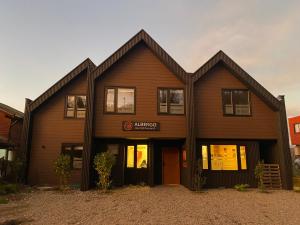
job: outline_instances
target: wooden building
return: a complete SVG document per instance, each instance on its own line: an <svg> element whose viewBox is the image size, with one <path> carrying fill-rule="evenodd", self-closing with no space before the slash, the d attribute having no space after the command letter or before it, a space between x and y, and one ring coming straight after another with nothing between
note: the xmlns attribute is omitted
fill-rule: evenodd
<svg viewBox="0 0 300 225"><path fill-rule="evenodd" d="M287 189L291 188L291 161L289 149L284 97L274 97L224 53L220 51L194 73L188 73L169 56L145 31L141 30L100 65L96 66L89 58L84 61L34 101L27 99L23 128L22 145L28 161L27 182L33 185L56 184L58 180L53 171L53 163L60 153L69 154L72 160L71 165L73 169L71 182L81 184L81 190L87 190L95 184L96 178L93 166L93 158L98 152L109 151L116 155L117 162L112 171L112 178L115 185L146 183L150 186L164 184L181 184L192 189L194 169L200 158L202 162L208 187L231 187L236 184L245 183L255 186L254 168L260 158L267 163L279 164L283 187Z"/></svg>

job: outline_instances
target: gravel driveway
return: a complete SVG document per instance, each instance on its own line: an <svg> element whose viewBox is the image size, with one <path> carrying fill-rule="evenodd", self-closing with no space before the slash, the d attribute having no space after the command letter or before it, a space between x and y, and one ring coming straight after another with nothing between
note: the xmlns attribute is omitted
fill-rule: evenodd
<svg viewBox="0 0 300 225"><path fill-rule="evenodd" d="M12 201L6 205L0 205L0 224L11 219L17 219L24 222L22 224L105 224L214 224L218 225L223 224L266 224L270 225L281 224L300 224L300 194L292 191L273 191L270 193L261 193L254 189L244 192L238 192L232 189L214 189L206 191L203 193L194 193L181 186L160 186L155 188L143 187L128 187L115 190L111 193L107 194L102 194L97 191L79 192L81 191L69 191L65 193L54 191L38 191L24 195L23 199L16 201Z"/></svg>

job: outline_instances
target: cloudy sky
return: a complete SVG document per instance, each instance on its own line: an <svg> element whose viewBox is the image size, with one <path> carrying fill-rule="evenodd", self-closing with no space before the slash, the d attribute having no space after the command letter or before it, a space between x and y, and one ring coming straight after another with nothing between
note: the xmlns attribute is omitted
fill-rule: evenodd
<svg viewBox="0 0 300 225"><path fill-rule="evenodd" d="M70 0L48 1L36 0L18 1L10 0L0 2L0 102L7 104L23 111L25 97L34 99L86 58L90 57L97 66L143 27L187 72L194 72L213 55L221 49L233 59L275 96L282 94L286 95L286 103L288 116L300 115L300 1L254 1L236 1L232 0L216 1L209 0L205 1L196 0L192 1L183 0L147 1L140 0L132 1L82 1Z"/></svg>

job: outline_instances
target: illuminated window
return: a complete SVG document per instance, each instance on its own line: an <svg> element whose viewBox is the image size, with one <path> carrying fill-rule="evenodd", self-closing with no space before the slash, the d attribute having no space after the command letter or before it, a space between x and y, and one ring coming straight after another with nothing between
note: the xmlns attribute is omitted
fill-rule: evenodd
<svg viewBox="0 0 300 225"><path fill-rule="evenodd" d="M137 145L137 168L147 168L147 158L148 146L146 145Z"/></svg>
<svg viewBox="0 0 300 225"><path fill-rule="evenodd" d="M127 146L127 168L133 168L134 166L134 146Z"/></svg>
<svg viewBox="0 0 300 225"><path fill-rule="evenodd" d="M247 169L246 154L246 147L244 146L240 146L240 154L241 164L241 168L242 170L246 170Z"/></svg>
<svg viewBox="0 0 300 225"><path fill-rule="evenodd" d="M237 146L235 145L210 145L211 157L211 169L214 170L238 170L237 155Z"/></svg>
<svg viewBox="0 0 300 225"><path fill-rule="evenodd" d="M207 146L202 146L202 163L203 169L208 169L208 150Z"/></svg>

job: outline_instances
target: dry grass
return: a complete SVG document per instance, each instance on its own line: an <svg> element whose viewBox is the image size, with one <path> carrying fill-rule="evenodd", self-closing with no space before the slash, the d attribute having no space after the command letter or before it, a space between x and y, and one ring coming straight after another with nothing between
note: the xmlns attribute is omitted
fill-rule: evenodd
<svg viewBox="0 0 300 225"><path fill-rule="evenodd" d="M6 205L0 205L0 224L10 220L21 222L17 224L137 224L253 224L270 224L274 225L279 224L300 224L300 194L292 191L273 191L267 194L251 189L246 192L238 192L232 189L210 190L203 193L194 193L181 186L169 187L160 186L155 188L143 187L129 187L115 190L108 194L102 194L97 191L79 192L81 191L68 191L64 193L57 191L40 191L24 194L26 196L20 200L12 201Z"/></svg>

